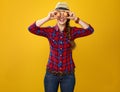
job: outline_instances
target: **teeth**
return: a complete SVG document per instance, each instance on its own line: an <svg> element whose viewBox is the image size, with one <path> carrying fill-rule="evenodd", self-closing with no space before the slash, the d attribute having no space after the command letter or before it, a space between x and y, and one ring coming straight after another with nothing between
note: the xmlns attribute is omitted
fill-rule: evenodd
<svg viewBox="0 0 120 92"><path fill-rule="evenodd" d="M65 20L59 20L63 22Z"/></svg>
<svg viewBox="0 0 120 92"><path fill-rule="evenodd" d="M59 21L64 22L66 20L64 18L60 18Z"/></svg>
<svg viewBox="0 0 120 92"><path fill-rule="evenodd" d="M62 21L65 19L60 19Z"/></svg>

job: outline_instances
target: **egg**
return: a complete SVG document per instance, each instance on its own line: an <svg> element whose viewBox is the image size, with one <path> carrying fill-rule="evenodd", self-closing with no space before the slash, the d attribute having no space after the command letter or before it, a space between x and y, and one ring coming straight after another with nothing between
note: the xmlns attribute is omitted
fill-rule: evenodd
<svg viewBox="0 0 120 92"><path fill-rule="evenodd" d="M60 17L60 13L58 11L56 14L57 17Z"/></svg>
<svg viewBox="0 0 120 92"><path fill-rule="evenodd" d="M68 13L66 12L64 12L64 16L67 17L68 17Z"/></svg>

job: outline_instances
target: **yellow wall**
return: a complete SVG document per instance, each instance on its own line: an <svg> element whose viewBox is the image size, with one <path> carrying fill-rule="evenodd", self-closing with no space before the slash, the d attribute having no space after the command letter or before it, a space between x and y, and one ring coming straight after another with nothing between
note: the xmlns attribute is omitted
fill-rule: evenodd
<svg viewBox="0 0 120 92"><path fill-rule="evenodd" d="M46 66L49 54L49 44L46 38L34 35L28 32L27 28L31 24L36 20L47 16L48 12L54 9L55 4L59 1L64 1L62 0L1 0L0 5L0 63L0 92L44 92L43 82ZM75 92L120 92L120 22L120 0L66 0L68 3L72 11L76 13L76 15L93 26L95 30L94 34L89 36L77 39L75 41L77 45L76 49L73 52L73 56L76 66L76 76L77 84L76 82ZM50 21L43 26L54 25L56 21ZM72 22L71 22L71 25L79 26Z"/></svg>

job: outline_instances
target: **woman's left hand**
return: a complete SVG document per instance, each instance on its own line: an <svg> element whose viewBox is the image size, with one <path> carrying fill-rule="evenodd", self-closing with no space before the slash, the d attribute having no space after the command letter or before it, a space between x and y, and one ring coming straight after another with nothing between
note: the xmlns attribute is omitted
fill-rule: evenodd
<svg viewBox="0 0 120 92"><path fill-rule="evenodd" d="M74 20L77 18L75 14L74 13L74 12L69 11L68 14L69 12L69 17L68 15L67 19Z"/></svg>

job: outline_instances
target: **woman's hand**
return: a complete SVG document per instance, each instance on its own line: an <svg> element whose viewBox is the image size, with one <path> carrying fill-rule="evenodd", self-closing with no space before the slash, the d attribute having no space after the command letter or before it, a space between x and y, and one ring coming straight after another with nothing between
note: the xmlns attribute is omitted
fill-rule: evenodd
<svg viewBox="0 0 120 92"><path fill-rule="evenodd" d="M57 19L57 15L56 17L57 13L57 11L54 10L54 11L49 12L47 17L49 20L56 19Z"/></svg>
<svg viewBox="0 0 120 92"><path fill-rule="evenodd" d="M76 16L73 12L69 11L69 16L67 18L75 21L75 23L79 23L80 19L80 18Z"/></svg>
<svg viewBox="0 0 120 92"><path fill-rule="evenodd" d="M59 12L55 10L54 10L50 12L49 11L47 18L49 20L57 19L61 16L60 12ZM77 18L75 14L74 13L74 12L69 11L65 11L64 13L64 17L66 17L68 19L76 21L78 17Z"/></svg>
<svg viewBox="0 0 120 92"><path fill-rule="evenodd" d="M57 11L51 11L53 12L49 12L47 17L44 18L36 21L36 26L40 27L41 25L50 20L58 18L55 16L55 12Z"/></svg>
<svg viewBox="0 0 120 92"><path fill-rule="evenodd" d="M68 14L69 12L69 17L68 15L67 19L74 20L75 21L77 17L76 16L74 13L74 12L69 11Z"/></svg>

